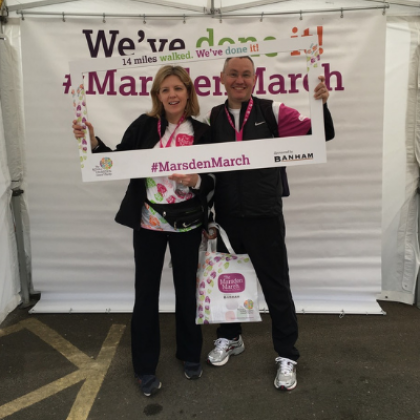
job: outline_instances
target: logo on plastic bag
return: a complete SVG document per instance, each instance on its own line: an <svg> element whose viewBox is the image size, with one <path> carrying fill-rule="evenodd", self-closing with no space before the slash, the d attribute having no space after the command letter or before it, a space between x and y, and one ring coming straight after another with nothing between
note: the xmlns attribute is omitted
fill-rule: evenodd
<svg viewBox="0 0 420 420"><path fill-rule="evenodd" d="M218 278L218 286L219 290L223 293L239 293L245 291L245 278L242 274L238 273L230 273L228 274L221 274Z"/></svg>

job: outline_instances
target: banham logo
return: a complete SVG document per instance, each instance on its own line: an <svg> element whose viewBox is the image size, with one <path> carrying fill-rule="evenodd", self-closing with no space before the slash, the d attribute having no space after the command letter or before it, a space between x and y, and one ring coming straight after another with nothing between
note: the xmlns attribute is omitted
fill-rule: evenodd
<svg viewBox="0 0 420 420"><path fill-rule="evenodd" d="M308 153L304 154L288 154L281 156L274 156L274 160L276 163L279 162L301 161L312 160L314 159L314 154L312 153Z"/></svg>

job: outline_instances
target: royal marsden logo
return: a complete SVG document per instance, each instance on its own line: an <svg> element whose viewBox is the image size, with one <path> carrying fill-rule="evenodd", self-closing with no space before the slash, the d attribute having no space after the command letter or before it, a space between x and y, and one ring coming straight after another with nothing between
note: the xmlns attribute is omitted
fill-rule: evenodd
<svg viewBox="0 0 420 420"><path fill-rule="evenodd" d="M106 157L105 157L101 159L100 164L101 167L106 170L110 170L112 168L113 164L112 160L110 158Z"/></svg>

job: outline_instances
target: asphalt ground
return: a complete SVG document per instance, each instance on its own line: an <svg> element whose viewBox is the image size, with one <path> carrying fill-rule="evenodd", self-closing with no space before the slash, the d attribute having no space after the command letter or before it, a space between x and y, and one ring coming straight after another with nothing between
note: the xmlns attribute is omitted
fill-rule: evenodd
<svg viewBox="0 0 420 420"><path fill-rule="evenodd" d="M245 353L231 358L227 366L216 368L205 364L202 378L190 381L184 377L181 363L175 357L174 314L161 314L162 349L157 374L163 385L159 393L148 398L142 394L133 377L130 354L129 314L28 314L28 309L15 309L0 326L0 419L15 420L109 420L128 419L175 420L192 419L201 420L246 419L329 420L420 419L420 311L417 307L389 302L379 302L387 315L348 315L298 314L300 333L298 344L301 355L297 366L298 384L294 391L280 393L273 385L276 369L274 360L276 356L272 347L269 315L263 315L263 322L244 325ZM216 325L203 326L204 337L203 364L215 338Z"/></svg>

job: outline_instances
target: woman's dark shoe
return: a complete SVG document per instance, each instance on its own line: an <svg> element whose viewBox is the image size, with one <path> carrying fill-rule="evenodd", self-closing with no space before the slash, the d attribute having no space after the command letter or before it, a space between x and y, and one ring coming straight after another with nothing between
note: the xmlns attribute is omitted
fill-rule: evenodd
<svg viewBox="0 0 420 420"><path fill-rule="evenodd" d="M139 375L138 377L137 375L137 380L144 395L148 397L155 393L160 389L162 385L155 375Z"/></svg>
<svg viewBox="0 0 420 420"><path fill-rule="evenodd" d="M201 365L199 362L184 362L184 373L187 379L197 379L201 377L203 372Z"/></svg>

